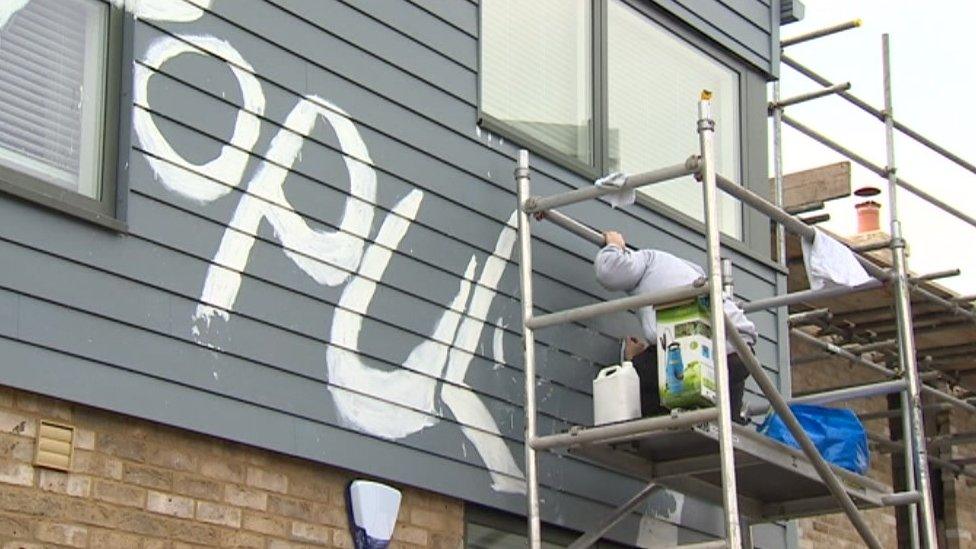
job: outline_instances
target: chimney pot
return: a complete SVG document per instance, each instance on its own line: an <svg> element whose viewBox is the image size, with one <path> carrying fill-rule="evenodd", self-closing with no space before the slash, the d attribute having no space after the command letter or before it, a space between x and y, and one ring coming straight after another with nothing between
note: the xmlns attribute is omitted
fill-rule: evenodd
<svg viewBox="0 0 976 549"><path fill-rule="evenodd" d="M869 200L855 205L857 216L858 233L866 233L880 230L880 211L881 203Z"/></svg>

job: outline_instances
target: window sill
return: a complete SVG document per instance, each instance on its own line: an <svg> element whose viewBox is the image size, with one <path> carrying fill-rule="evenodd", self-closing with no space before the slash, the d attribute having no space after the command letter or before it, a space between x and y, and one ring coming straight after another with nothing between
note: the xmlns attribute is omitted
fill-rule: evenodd
<svg viewBox="0 0 976 549"><path fill-rule="evenodd" d="M0 180L0 192L43 207L63 213L117 233L128 233L128 227L126 223L110 215L74 204L67 202L61 197ZM67 194L71 191L63 191Z"/></svg>

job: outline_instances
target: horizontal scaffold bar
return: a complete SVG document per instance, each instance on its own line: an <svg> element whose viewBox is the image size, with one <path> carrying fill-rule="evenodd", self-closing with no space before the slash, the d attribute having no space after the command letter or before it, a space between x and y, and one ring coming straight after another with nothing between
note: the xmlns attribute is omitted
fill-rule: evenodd
<svg viewBox="0 0 976 549"><path fill-rule="evenodd" d="M828 353L839 356L853 363L864 366L882 375L892 378L898 377L898 373L883 366L854 354L839 346L821 340L800 330L792 329L791 335L811 344ZM972 413L976 413L976 407L961 399L957 398L937 389L922 384L921 389L924 393Z"/></svg>
<svg viewBox="0 0 976 549"><path fill-rule="evenodd" d="M525 320L525 327L532 329L540 329L563 323L577 322L603 315L628 310L682 301L708 293L709 286L703 277L691 284L656 293L646 293L583 306L575 308L532 317Z"/></svg>
<svg viewBox="0 0 976 549"><path fill-rule="evenodd" d="M607 441L621 442L630 439L641 438L651 433L665 430L687 428L696 424L714 421L717 417L718 412L715 407L697 410L686 411L666 416L652 417L602 426L588 427L576 427L565 433L538 437L530 441L531 446L538 450L546 450L592 444L597 444Z"/></svg>
<svg viewBox="0 0 976 549"><path fill-rule="evenodd" d="M530 197L526 199L522 207L526 213L535 213L576 203L624 190L635 189L643 186L678 178L698 172L700 168L700 159L696 156L691 156L684 163L652 171L627 176L623 184L618 187L595 185L573 190L558 194L544 197Z"/></svg>
<svg viewBox="0 0 976 549"><path fill-rule="evenodd" d="M821 405L862 398L868 398L876 396L890 394L901 391L907 386L904 379L894 380L843 388L804 395L790 399L789 404L810 404ZM764 414L770 409L770 405L766 403L754 403L749 406L748 413L752 416Z"/></svg>
<svg viewBox="0 0 976 549"><path fill-rule="evenodd" d="M976 166L941 146L937 144L896 120L893 120L894 128L972 173L976 174ZM832 82L786 55L781 55L782 63L796 70L805 76L825 87L833 86ZM848 92L842 92L838 95L854 105L882 121L886 118L883 112Z"/></svg>
<svg viewBox="0 0 976 549"><path fill-rule="evenodd" d="M825 299L873 289L880 287L883 283L878 280L872 280L866 283L852 287L840 286L816 290L806 290L752 301L741 305L741 309L746 313L796 304L818 299Z"/></svg>
<svg viewBox="0 0 976 549"><path fill-rule="evenodd" d="M862 24L860 18L850 21L824 28L815 30L810 32L792 37L782 39L780 43L781 48L785 48L794 45L845 31L859 27Z"/></svg>
<svg viewBox="0 0 976 549"><path fill-rule="evenodd" d="M768 106L770 112L776 109L780 109L797 104L846 91L850 89L851 85L848 81L840 84L787 98L774 102L770 102Z"/></svg>
<svg viewBox="0 0 976 549"><path fill-rule="evenodd" d="M781 121L818 142L830 148L883 178L888 178L888 170L868 160L855 152L794 119L784 114ZM976 227L976 219L942 200L928 193L899 177L895 177L897 185L907 190L913 194L951 214L955 217L971 225Z"/></svg>

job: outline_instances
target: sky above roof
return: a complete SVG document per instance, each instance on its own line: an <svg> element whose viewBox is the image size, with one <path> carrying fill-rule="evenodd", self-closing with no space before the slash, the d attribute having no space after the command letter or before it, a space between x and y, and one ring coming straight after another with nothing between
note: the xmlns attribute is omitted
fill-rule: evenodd
<svg viewBox="0 0 976 549"><path fill-rule="evenodd" d="M883 107L881 48L883 32L890 34L894 118L976 165L976 113L972 95L976 90L976 74L973 57L976 52L976 3L969 0L943 0L935 3L904 0L804 0L807 12L803 21L783 27L782 36L787 37L859 18L864 21L860 28L788 48L786 54L836 83L850 81L851 92L879 109ZM960 267L962 276L941 280L942 284L965 295L976 294L976 228L932 206L902 189L897 196L899 215L910 250L909 267L916 274ZM976 218L976 176L902 135L895 133L895 164L902 178ZM886 165L884 124L836 96L786 108L789 115L863 155L880 166ZM844 158L787 126L783 135L785 173L836 162ZM831 220L822 226L845 236L857 231L852 198L828 203ZM873 186L881 187L882 229L889 230L887 181L862 168L854 167L852 187ZM784 65L781 77L783 98L819 88L817 84Z"/></svg>

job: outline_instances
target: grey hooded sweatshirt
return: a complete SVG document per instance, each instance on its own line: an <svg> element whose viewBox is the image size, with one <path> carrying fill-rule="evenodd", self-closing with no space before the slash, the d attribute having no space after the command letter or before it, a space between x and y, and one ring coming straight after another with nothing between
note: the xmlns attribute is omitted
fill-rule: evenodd
<svg viewBox="0 0 976 549"><path fill-rule="evenodd" d="M706 274L700 266L663 251L648 249L634 251L607 245L598 252L594 261L597 280L605 288L612 291L624 291L631 295L660 292L676 287L689 285ZM755 344L757 340L757 329L736 304L726 297L724 301L724 309L746 341L751 344ZM645 337L651 342L656 342L656 318L653 306L640 308L638 313ZM733 354L734 350L730 348L728 352Z"/></svg>

